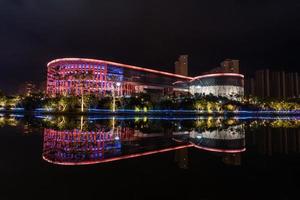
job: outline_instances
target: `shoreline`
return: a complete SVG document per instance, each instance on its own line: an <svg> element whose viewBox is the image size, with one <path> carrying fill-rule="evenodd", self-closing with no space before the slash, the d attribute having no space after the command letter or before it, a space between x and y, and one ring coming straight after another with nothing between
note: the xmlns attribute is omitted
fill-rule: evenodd
<svg viewBox="0 0 300 200"><path fill-rule="evenodd" d="M71 116L90 115L128 115L132 116L133 115L137 116L141 115L146 116L150 115L165 116L176 116L181 115L185 116L189 115L196 116L248 116L246 115L253 116L260 116L264 115L275 116L300 116L300 110L294 111L230 111L218 112L214 111L210 112L206 111L188 110L148 110L147 112L143 111L126 110L122 109L112 112L111 110L103 109L98 109L96 110L92 110L84 112L63 112L43 111L39 111L11 110L0 110L0 114L11 114L34 115L67 115Z"/></svg>

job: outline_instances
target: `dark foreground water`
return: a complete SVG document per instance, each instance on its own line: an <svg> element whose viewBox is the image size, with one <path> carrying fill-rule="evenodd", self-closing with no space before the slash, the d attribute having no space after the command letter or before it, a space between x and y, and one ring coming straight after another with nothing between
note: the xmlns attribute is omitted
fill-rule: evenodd
<svg viewBox="0 0 300 200"><path fill-rule="evenodd" d="M11 116L0 116L0 199L133 199L156 199L160 198L169 199L300 199L300 119L293 117L271 118L215 118L211 117L195 118L139 117L109 117L101 116L71 118L67 117L35 116Z"/></svg>

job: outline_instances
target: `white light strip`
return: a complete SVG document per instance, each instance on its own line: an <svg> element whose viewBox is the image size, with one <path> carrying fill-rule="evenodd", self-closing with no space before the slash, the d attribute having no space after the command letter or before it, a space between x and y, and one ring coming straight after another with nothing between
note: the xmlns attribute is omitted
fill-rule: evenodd
<svg viewBox="0 0 300 200"><path fill-rule="evenodd" d="M195 77L190 81L194 81L194 80L203 78L212 77L227 76L234 76L244 78L244 75L236 73L215 73L211 74L208 74Z"/></svg>

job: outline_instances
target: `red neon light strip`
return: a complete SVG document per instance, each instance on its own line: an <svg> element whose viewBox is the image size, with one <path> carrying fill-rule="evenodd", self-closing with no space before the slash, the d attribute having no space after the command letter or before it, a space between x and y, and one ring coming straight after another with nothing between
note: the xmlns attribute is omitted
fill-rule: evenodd
<svg viewBox="0 0 300 200"><path fill-rule="evenodd" d="M172 138L172 140L179 143L183 143L184 141L178 139Z"/></svg>
<svg viewBox="0 0 300 200"><path fill-rule="evenodd" d="M232 150L220 149L206 147L196 146L198 145L193 145L194 147L199 149L213 152L228 153L240 153L246 151L246 148Z"/></svg>
<svg viewBox="0 0 300 200"><path fill-rule="evenodd" d="M147 152L141 153L137 153L129 155L119 156L120 157L111 158L95 161L91 161L73 162L62 162L52 161L47 158L43 155L42 158L46 161L53 164L69 166L82 165L89 165L103 163L115 161L127 159L139 157L149 155L166 152L176 150L191 147L195 146L192 144L188 144L186 145L185 145L174 147L159 150L155 150Z"/></svg>
<svg viewBox="0 0 300 200"><path fill-rule="evenodd" d="M86 62L90 62L98 64L102 64L104 63L112 65L120 66L121 67L133 69L143 71L149 72L156 73L164 75L176 77L191 80L193 80L193 78L191 77L180 75L162 71L145 68L143 68L131 65L124 64L108 61L92 59L78 58L63 58L61 59L56 59L52 61L47 64L48 67L53 64L59 62L75 61Z"/></svg>
<svg viewBox="0 0 300 200"><path fill-rule="evenodd" d="M232 76L244 78L244 75L236 73L214 73L212 74L203 75L195 77L190 81L192 81L198 79L210 77L214 77L225 76Z"/></svg>

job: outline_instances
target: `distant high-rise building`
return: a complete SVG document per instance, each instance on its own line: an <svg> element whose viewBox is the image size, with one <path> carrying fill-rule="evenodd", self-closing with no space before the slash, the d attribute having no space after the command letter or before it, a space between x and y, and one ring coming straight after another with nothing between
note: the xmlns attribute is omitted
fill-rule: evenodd
<svg viewBox="0 0 300 200"><path fill-rule="evenodd" d="M270 72L267 68L266 70L260 70L255 72L255 82L256 80L255 89L256 95L262 97L270 97Z"/></svg>
<svg viewBox="0 0 300 200"><path fill-rule="evenodd" d="M213 68L213 69L205 73L234 73L240 74L239 73L239 60L230 59L226 59L220 63L220 67Z"/></svg>
<svg viewBox="0 0 300 200"><path fill-rule="evenodd" d="M259 70L255 72L255 74L254 78L249 78L245 80L245 93L249 95L252 95L262 97L286 98L293 97L299 97L300 94L299 89L300 84L299 80L299 76L297 72L295 73L287 73L283 71L272 71L268 69L263 69L265 70Z"/></svg>
<svg viewBox="0 0 300 200"><path fill-rule="evenodd" d="M22 84L21 84L18 90L18 93L22 95L29 96L38 91L38 89L35 84L34 84L31 82L26 82Z"/></svg>
<svg viewBox="0 0 300 200"><path fill-rule="evenodd" d="M222 67L225 72L239 73L239 60L231 59L226 59L222 62L221 63L221 69Z"/></svg>
<svg viewBox="0 0 300 200"><path fill-rule="evenodd" d="M226 59L221 63L219 67L214 68L209 71L205 72L201 75L196 77L190 81L189 86L190 84L189 90L191 94L202 94L207 95L211 94L215 96L223 96L232 99L239 100L241 96L244 96L244 76L239 73L239 60Z"/></svg>
<svg viewBox="0 0 300 200"><path fill-rule="evenodd" d="M286 73L285 75L286 81L285 79L286 89L286 96L289 97L299 97L300 94L299 89L300 82L299 81L299 76L297 72L293 72L295 73Z"/></svg>
<svg viewBox="0 0 300 200"><path fill-rule="evenodd" d="M255 90L255 85L254 78L249 78L245 79L245 88L244 86L245 90L245 94L249 95L250 94L254 94Z"/></svg>
<svg viewBox="0 0 300 200"><path fill-rule="evenodd" d="M183 75L184 76L188 76L188 55L180 55L178 59L175 63L175 74Z"/></svg>
<svg viewBox="0 0 300 200"><path fill-rule="evenodd" d="M35 89L37 89L35 84L31 83L27 83L26 88L26 95L29 96L35 91L37 90Z"/></svg>

